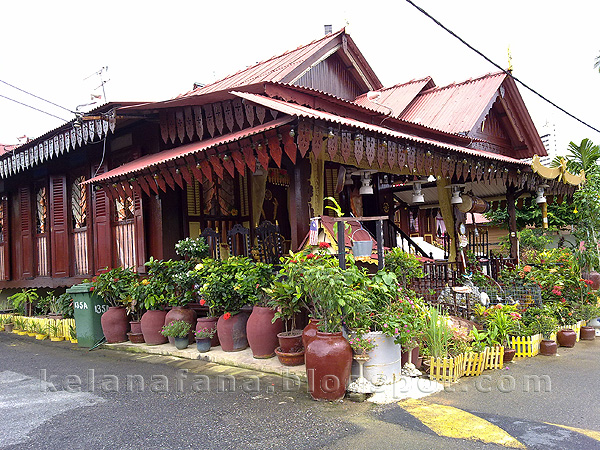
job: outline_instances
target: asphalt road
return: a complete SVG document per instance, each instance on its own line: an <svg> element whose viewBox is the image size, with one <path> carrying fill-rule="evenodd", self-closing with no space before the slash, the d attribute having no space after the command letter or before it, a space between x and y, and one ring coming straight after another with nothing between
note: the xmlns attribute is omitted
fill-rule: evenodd
<svg viewBox="0 0 600 450"><path fill-rule="evenodd" d="M98 349L91 352L68 343L53 343L0 332L0 449L288 449L367 449L503 449L507 447L537 449L599 449L600 415L598 396L600 365L600 342L579 342L574 349L559 349L560 356L555 358L538 357L520 361L501 371L486 371L483 378L463 379L447 390L423 399L421 403L404 402L382 406L347 401L331 404L312 401L304 385L296 385L279 377L203 362ZM473 427L479 420L487 425L475 429L474 438L461 428ZM502 442L494 430L507 434Z"/></svg>

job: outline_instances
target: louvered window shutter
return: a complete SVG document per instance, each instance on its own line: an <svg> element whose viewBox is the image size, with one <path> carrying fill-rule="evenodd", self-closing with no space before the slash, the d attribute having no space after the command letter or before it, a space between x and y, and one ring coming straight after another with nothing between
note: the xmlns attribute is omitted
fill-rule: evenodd
<svg viewBox="0 0 600 450"><path fill-rule="evenodd" d="M94 254L94 272L107 267L112 267L112 248L113 248L111 236L110 211L110 201L104 189L93 190L93 232ZM105 164L96 172L94 167L94 174L99 175L106 172L107 168Z"/></svg>
<svg viewBox="0 0 600 450"><path fill-rule="evenodd" d="M32 278L34 271L34 264L31 211L31 195L29 187L19 187L19 205L20 227L20 250L16 253L20 253L20 259L21 263L20 272L22 278Z"/></svg>
<svg viewBox="0 0 600 450"><path fill-rule="evenodd" d="M69 277L70 255L69 231L66 176L50 176L50 242L52 277Z"/></svg>

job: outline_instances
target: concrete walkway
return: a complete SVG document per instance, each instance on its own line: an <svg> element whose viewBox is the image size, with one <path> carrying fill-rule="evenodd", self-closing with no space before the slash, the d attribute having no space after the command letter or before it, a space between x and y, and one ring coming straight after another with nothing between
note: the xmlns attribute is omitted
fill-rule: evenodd
<svg viewBox="0 0 600 450"><path fill-rule="evenodd" d="M114 349L131 352L152 354L178 357L195 360L201 360L229 366L236 367L300 379L303 382L307 382L305 365L289 367L281 364L276 356L266 359L255 359L250 348L241 351L233 352L223 352L220 347L212 347L210 351L203 353L198 352L194 343L184 350L179 350L169 343L165 344L157 345L136 344L129 342L115 344L104 344L103 347L109 349Z"/></svg>

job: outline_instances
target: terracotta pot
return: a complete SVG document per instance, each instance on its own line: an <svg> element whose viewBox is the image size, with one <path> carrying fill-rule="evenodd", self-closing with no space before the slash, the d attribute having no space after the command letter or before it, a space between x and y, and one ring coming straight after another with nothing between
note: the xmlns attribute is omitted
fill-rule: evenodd
<svg viewBox="0 0 600 450"><path fill-rule="evenodd" d="M557 345L555 341L547 339L543 339L540 344L540 354L546 356L551 356L556 355L557 351Z"/></svg>
<svg viewBox="0 0 600 450"><path fill-rule="evenodd" d="M250 347L253 353L254 358L261 359L270 358L275 356L275 350L278 346L278 339L277 335L283 330L283 322L279 318L273 322L275 311L269 307L254 306L253 310L248 319L246 328L247 334L247 339Z"/></svg>
<svg viewBox="0 0 600 450"><path fill-rule="evenodd" d="M575 330L569 329L562 329L557 332L557 343L562 347L567 347L569 348L574 347L576 340L576 334Z"/></svg>
<svg viewBox="0 0 600 450"><path fill-rule="evenodd" d="M503 361L504 363L511 362L513 359L516 353L516 349L508 347L504 347Z"/></svg>
<svg viewBox="0 0 600 450"><path fill-rule="evenodd" d="M305 352L303 348L300 352L291 353L286 353L282 352L279 346L275 351L279 361L282 365L289 366L296 366L304 364Z"/></svg>
<svg viewBox="0 0 600 450"><path fill-rule="evenodd" d="M580 329L580 340L594 340L595 338L595 328L590 326L582 326Z"/></svg>
<svg viewBox="0 0 600 450"><path fill-rule="evenodd" d="M131 333L127 333L128 339L129 337L130 342L135 343L144 343L144 337L142 333L135 333L129 332Z"/></svg>
<svg viewBox="0 0 600 450"><path fill-rule="evenodd" d="M302 338L303 334L302 330L295 329L288 332L282 332L276 335L279 342L279 346L282 352L287 353L296 353L302 350L303 347L302 342Z"/></svg>
<svg viewBox="0 0 600 450"><path fill-rule="evenodd" d="M8 324L5 324L4 326L4 330L7 332L13 332L14 324L12 323Z"/></svg>
<svg viewBox="0 0 600 450"><path fill-rule="evenodd" d="M197 317L197 322L195 330L198 331L202 329L216 330L217 328L218 317ZM218 335L216 332L211 339L211 347L215 347L220 345Z"/></svg>
<svg viewBox="0 0 600 450"><path fill-rule="evenodd" d="M415 367L416 367L419 354L419 347L417 346L411 350L411 363L415 365ZM409 362L408 358L409 352L405 350L401 352L401 365L403 368L405 364Z"/></svg>
<svg viewBox="0 0 600 450"><path fill-rule="evenodd" d="M306 350L305 357L309 391L314 400L336 401L344 397L351 372L352 358L352 348L341 332L335 333L327 333L318 331L315 338L310 342Z"/></svg>
<svg viewBox="0 0 600 450"><path fill-rule="evenodd" d="M186 306L174 306L171 310L167 312L165 319L165 325L173 321L182 320L190 324L191 330L188 336L188 343L195 343L195 337L193 331L197 321L197 315L195 311L191 309ZM174 345L174 338L169 336L169 342Z"/></svg>
<svg viewBox="0 0 600 450"><path fill-rule="evenodd" d="M158 310L148 310L143 315L141 319L141 329L143 334L144 340L147 345L157 345L167 343L168 339L160 333L165 323L166 311Z"/></svg>
<svg viewBox="0 0 600 450"><path fill-rule="evenodd" d="M306 349L308 345L316 335L318 323L320 322L320 319L311 318L307 326L303 329L302 338L302 343L304 348Z"/></svg>
<svg viewBox="0 0 600 450"><path fill-rule="evenodd" d="M228 352L241 351L248 347L248 343L246 333L246 326L249 316L248 312L240 312L240 313L233 315L228 319L224 319L224 316L220 316L217 323L217 331L222 350Z"/></svg>
<svg viewBox="0 0 600 450"><path fill-rule="evenodd" d="M101 316L101 324L104 335L106 339L107 343L119 343L128 341L127 334L129 330L129 322L126 310L124 307L111 307Z"/></svg>
<svg viewBox="0 0 600 450"><path fill-rule="evenodd" d="M142 333L141 328L141 322L139 321L130 321L130 332L134 334L140 334Z"/></svg>

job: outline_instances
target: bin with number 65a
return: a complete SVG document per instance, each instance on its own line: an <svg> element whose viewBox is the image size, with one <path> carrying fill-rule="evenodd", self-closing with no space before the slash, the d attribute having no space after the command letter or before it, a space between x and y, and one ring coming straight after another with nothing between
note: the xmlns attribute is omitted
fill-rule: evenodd
<svg viewBox="0 0 600 450"><path fill-rule="evenodd" d="M101 324L101 315L108 310L108 304L93 292L93 285L90 283L83 283L67 288L66 293L72 296L73 303L78 346L83 347L92 347L104 337Z"/></svg>

